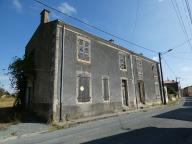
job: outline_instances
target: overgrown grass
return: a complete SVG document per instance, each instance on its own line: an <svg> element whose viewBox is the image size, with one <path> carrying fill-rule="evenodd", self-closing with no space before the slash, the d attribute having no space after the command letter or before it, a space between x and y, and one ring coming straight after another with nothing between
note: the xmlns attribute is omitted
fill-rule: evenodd
<svg viewBox="0 0 192 144"><path fill-rule="evenodd" d="M167 106L174 106L179 103L180 98L178 98L174 101L169 101L167 104Z"/></svg>
<svg viewBox="0 0 192 144"><path fill-rule="evenodd" d="M1 97L0 100L0 108L9 107L13 107L13 106L15 99L14 97Z"/></svg>

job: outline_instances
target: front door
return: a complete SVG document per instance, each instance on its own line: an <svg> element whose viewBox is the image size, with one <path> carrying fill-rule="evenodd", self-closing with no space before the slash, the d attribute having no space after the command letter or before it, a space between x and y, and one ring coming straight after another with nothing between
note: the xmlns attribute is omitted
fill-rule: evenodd
<svg viewBox="0 0 192 144"><path fill-rule="evenodd" d="M144 86L144 82L143 81L139 81L138 84L139 93L140 101L142 104L145 104L145 95Z"/></svg>
<svg viewBox="0 0 192 144"><path fill-rule="evenodd" d="M123 101L123 105L128 106L128 95L127 84L127 80L122 79L122 84L121 82L122 87L121 85L122 89L122 93Z"/></svg>

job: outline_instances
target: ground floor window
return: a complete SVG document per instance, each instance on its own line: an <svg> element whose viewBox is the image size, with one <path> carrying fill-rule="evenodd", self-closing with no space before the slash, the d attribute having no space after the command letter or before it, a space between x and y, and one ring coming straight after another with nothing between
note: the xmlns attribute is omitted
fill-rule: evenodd
<svg viewBox="0 0 192 144"><path fill-rule="evenodd" d="M77 78L78 88L78 96L77 98L78 102L82 103L86 102L90 102L91 99L90 94L90 77L89 75L81 74L80 75L79 74Z"/></svg>
<svg viewBox="0 0 192 144"><path fill-rule="evenodd" d="M103 77L102 81L103 89L103 95L104 101L109 101L109 78L107 77Z"/></svg>
<svg viewBox="0 0 192 144"><path fill-rule="evenodd" d="M140 102L143 104L145 104L145 94L144 81L140 81L142 80L138 81L138 88L139 92Z"/></svg>
<svg viewBox="0 0 192 144"><path fill-rule="evenodd" d="M158 79L157 77L155 80L155 94L156 96L160 96L160 92Z"/></svg>

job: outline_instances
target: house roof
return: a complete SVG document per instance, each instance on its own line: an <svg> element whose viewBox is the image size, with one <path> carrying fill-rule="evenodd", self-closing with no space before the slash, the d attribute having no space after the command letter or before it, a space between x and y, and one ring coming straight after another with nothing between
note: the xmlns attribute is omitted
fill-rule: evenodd
<svg viewBox="0 0 192 144"><path fill-rule="evenodd" d="M169 84L178 83L174 80L166 80L165 79L164 84Z"/></svg>

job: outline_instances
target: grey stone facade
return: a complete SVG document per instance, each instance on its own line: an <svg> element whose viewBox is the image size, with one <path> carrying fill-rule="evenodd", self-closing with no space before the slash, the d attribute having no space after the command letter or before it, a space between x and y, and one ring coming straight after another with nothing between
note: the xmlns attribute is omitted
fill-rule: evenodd
<svg viewBox="0 0 192 144"><path fill-rule="evenodd" d="M160 102L160 93L158 88L157 90L158 79L159 75L153 71L157 69L157 62L138 54L132 52L125 48L91 34L58 20L49 22L43 17L47 22L41 23L26 47L26 55L34 52L35 66L35 74L31 80L33 84L32 89L31 96L29 104L33 111L34 111L45 117L51 117L57 122L59 119L76 118L99 115L104 113L113 112L137 108L143 106L149 105ZM89 62L83 61L78 59L77 40L78 37L88 40L90 42L89 57ZM78 94L83 91L88 89L79 85L80 75L87 75L89 78L89 87L90 101L86 102L78 102ZM104 77L108 79L108 84L109 100L104 102L103 91L103 85L102 81ZM125 57L126 70L120 70L120 56L122 53ZM137 61L140 60L141 64L142 73L138 75ZM141 90L143 95L142 97L144 102L141 104ZM141 85L138 84L140 79ZM128 102L125 105L124 101ZM123 98L124 95L127 99ZM46 14L47 15L46 11L43 12Z"/></svg>

